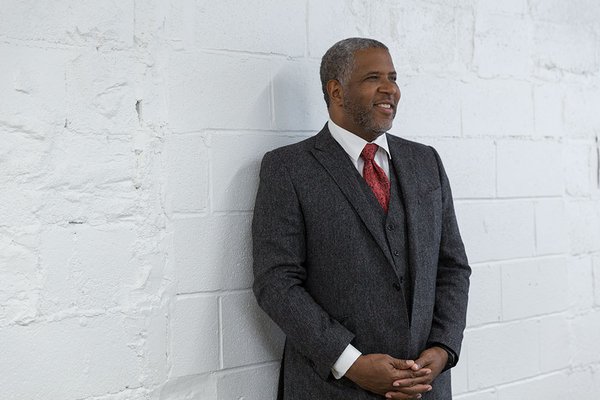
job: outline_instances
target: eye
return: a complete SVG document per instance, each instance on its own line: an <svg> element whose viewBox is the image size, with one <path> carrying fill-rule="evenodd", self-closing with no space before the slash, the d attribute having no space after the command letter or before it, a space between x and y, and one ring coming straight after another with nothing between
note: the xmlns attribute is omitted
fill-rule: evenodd
<svg viewBox="0 0 600 400"><path fill-rule="evenodd" d="M394 82L398 81L397 80L397 76L393 75L395 76L390 76L390 77L389 79Z"/></svg>
<svg viewBox="0 0 600 400"><path fill-rule="evenodd" d="M369 76L365 79L368 80L377 80L378 78L378 76L376 75L373 75Z"/></svg>

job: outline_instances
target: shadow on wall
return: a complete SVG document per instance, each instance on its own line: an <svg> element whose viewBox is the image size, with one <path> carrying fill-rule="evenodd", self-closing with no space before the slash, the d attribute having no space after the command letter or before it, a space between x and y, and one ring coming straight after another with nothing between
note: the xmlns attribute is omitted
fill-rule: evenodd
<svg viewBox="0 0 600 400"><path fill-rule="evenodd" d="M252 282L250 222L258 185L261 160L265 153L273 149L300 141L307 137L307 132L315 131L314 126L309 128L311 112L308 108L310 97L299 81L304 66L291 66L286 63L275 75L271 84L263 89L256 102L269 98L271 90L276 103L273 108L275 129L268 131L253 131L240 134L219 133L214 135L212 142L213 152L212 211L244 215L243 222L245 226L241 227L237 224L230 224L220 241L218 254L242 253L241 257L235 256L230 259L240 261L236 266L224 266L220 273L230 272L230 276L223 276L220 280L226 289L248 289ZM252 291L242 290L222 297L223 333L223 363L225 368L230 368L279 360L282 354L284 339L283 333L258 306ZM263 109L262 105L248 104L247 110ZM280 132L297 123L293 132ZM324 109L321 99L317 97L314 102ZM321 119L316 127L325 121ZM269 392L265 397L273 397Z"/></svg>

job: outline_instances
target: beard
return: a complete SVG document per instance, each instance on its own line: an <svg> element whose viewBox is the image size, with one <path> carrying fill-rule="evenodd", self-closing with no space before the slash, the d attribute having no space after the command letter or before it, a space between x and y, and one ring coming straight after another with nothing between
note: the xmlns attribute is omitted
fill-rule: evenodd
<svg viewBox="0 0 600 400"><path fill-rule="evenodd" d="M395 116L395 109L394 114L390 120L384 120L379 122L375 120L373 107L359 104L351 100L347 97L345 97L343 103L344 108L348 115L350 115L354 123L362 128L366 131L375 133L380 135L388 131L392 126L393 119Z"/></svg>

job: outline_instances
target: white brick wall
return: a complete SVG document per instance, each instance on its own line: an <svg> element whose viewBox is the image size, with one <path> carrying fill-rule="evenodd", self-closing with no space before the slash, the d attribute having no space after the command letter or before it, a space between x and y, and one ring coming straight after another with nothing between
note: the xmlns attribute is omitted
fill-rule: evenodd
<svg viewBox="0 0 600 400"><path fill-rule="evenodd" d="M177 0L121 1L59 0L51 6L37 1L5 0L0 8L0 282L0 398L12 400L121 400L274 399L283 335L258 308L250 290L252 278L249 230L259 162L265 151L312 135L327 120L318 77L319 57L338 39L356 35L377 37L390 46L399 74L402 100L393 133L437 146L452 182L460 225L473 269L471 296L464 348L452 383L457 400L597 399L600 394L600 213L599 155L600 117L600 2L589 0L471 0L467 1L267 0L255 2Z"/></svg>

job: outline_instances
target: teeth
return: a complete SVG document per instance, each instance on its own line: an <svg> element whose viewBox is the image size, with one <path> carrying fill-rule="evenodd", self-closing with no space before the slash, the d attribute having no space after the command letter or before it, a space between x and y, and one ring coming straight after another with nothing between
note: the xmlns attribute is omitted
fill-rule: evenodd
<svg viewBox="0 0 600 400"><path fill-rule="evenodd" d="M377 104L377 106L384 108L391 108L391 105L389 104Z"/></svg>

